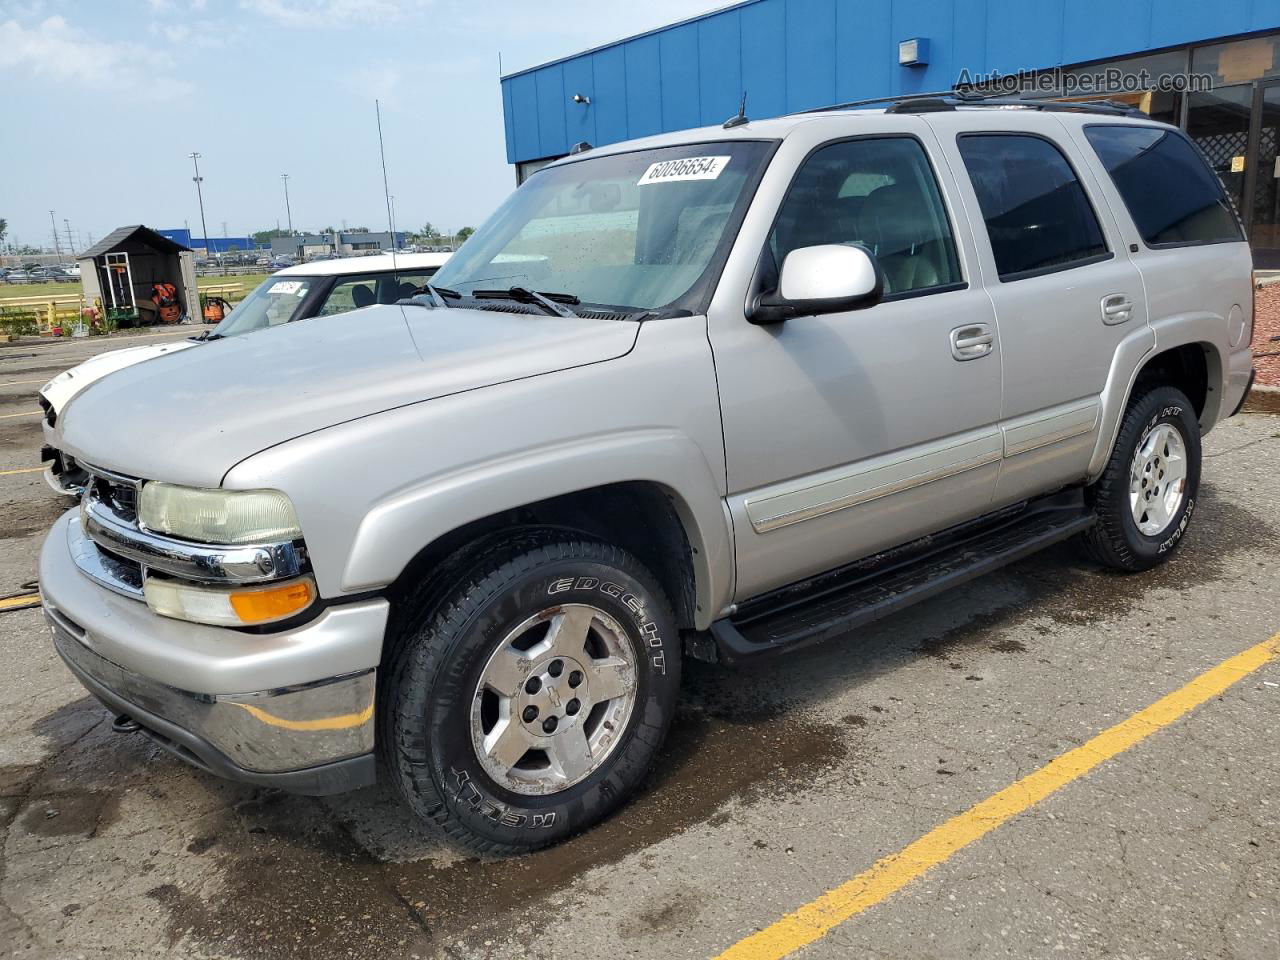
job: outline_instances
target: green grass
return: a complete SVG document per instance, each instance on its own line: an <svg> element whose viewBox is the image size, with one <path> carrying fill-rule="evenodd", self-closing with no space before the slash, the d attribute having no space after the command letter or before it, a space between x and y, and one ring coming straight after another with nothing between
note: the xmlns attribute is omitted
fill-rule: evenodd
<svg viewBox="0 0 1280 960"><path fill-rule="evenodd" d="M56 297L77 296L82 292L80 282L66 283L24 284L0 284L0 305L8 300L38 298L45 299ZM200 277L197 282L200 289L225 284L240 284L239 288L226 297L232 303L246 295L265 279L268 274L253 274L251 275L222 277L218 276Z"/></svg>

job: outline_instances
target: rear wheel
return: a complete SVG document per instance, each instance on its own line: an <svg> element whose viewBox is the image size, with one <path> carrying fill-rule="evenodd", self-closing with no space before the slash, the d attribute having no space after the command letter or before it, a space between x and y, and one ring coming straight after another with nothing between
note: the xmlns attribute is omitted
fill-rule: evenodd
<svg viewBox="0 0 1280 960"><path fill-rule="evenodd" d="M1170 386L1157 386L1135 397L1124 415L1112 454L1101 477L1087 491L1099 521L1083 537L1091 555L1106 566L1125 571L1141 571L1166 561L1180 543L1194 512L1201 471L1200 429L1193 406L1182 392Z"/></svg>
<svg viewBox="0 0 1280 960"><path fill-rule="evenodd" d="M453 585L412 603L392 644L382 702L382 747L401 793L417 814L438 824L458 842L484 853L518 853L543 847L594 824L623 802L645 774L669 726L679 685L680 655L674 616L656 581L636 559L616 547L547 530L489 548L462 565Z"/></svg>

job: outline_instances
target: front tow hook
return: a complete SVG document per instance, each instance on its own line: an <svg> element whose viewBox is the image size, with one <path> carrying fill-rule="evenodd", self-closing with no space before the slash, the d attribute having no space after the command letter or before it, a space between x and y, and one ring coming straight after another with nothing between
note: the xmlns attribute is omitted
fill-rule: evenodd
<svg viewBox="0 0 1280 960"><path fill-rule="evenodd" d="M112 724L112 731L119 733L132 733L137 732L141 729L139 724L132 718L126 714L121 714L116 717Z"/></svg>

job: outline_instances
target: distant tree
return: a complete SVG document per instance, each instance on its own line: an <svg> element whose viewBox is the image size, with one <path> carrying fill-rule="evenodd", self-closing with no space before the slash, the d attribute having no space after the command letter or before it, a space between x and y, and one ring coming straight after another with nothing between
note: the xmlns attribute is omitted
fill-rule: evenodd
<svg viewBox="0 0 1280 960"><path fill-rule="evenodd" d="M7 233L7 220L4 218L0 218L0 241L2 243Z"/></svg>
<svg viewBox="0 0 1280 960"><path fill-rule="evenodd" d="M343 232L350 233L366 233L371 232L367 226L357 226L348 228Z"/></svg>
<svg viewBox="0 0 1280 960"><path fill-rule="evenodd" d="M240 249L238 245L233 243L228 246L227 252L233 254L238 253Z"/></svg>
<svg viewBox="0 0 1280 960"><path fill-rule="evenodd" d="M438 232L434 226L430 222L426 222L420 229L419 233L422 237L427 238L438 236Z"/></svg>
<svg viewBox="0 0 1280 960"><path fill-rule="evenodd" d="M458 239L460 242L464 242L475 232L474 228L468 226L460 229L457 234Z"/></svg>
<svg viewBox="0 0 1280 960"><path fill-rule="evenodd" d="M272 239L288 237L290 234L288 230L276 228L272 229L258 231L252 234L253 239L258 243L269 244Z"/></svg>

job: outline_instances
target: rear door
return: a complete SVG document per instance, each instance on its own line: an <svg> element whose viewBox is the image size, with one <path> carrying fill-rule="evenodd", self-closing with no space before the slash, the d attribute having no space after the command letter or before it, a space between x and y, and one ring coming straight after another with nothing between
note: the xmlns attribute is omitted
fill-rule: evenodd
<svg viewBox="0 0 1280 960"><path fill-rule="evenodd" d="M1131 260L1115 218L1091 170L1081 163L1066 129L1054 115L984 108L928 116L957 173L961 197L977 233L977 244L1002 337L1003 391L1000 420L1004 457L994 499L1000 505L1085 479L1100 429L1103 394L1120 344L1133 335L1150 345L1142 278Z"/></svg>

